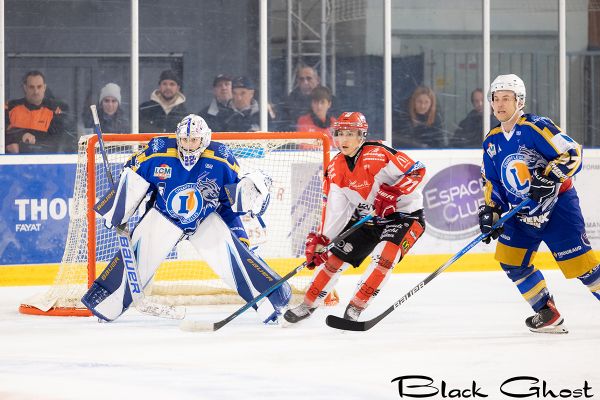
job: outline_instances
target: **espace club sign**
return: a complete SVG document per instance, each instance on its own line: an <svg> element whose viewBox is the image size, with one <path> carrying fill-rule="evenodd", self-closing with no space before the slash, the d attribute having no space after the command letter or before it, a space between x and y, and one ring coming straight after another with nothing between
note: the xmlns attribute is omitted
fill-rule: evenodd
<svg viewBox="0 0 600 400"><path fill-rule="evenodd" d="M459 164L445 168L438 172L428 181L423 190L424 202L424 209L427 226L426 232L435 237L448 240L458 240L472 236L479 232L478 217L478 208L484 202L481 184L481 167L474 164Z"/></svg>

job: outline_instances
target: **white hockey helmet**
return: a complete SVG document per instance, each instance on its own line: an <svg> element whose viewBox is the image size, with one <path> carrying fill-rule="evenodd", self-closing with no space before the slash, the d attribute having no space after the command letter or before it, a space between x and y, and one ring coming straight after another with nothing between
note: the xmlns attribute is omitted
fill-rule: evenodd
<svg viewBox="0 0 600 400"><path fill-rule="evenodd" d="M516 97L517 101L518 108L522 108L525 106L526 96L526 90L525 85L521 78L514 74L508 74L506 75L501 75L497 76L491 84L487 96L490 103L492 102L494 92L499 91L510 91L514 92Z"/></svg>
<svg viewBox="0 0 600 400"><path fill-rule="evenodd" d="M183 166L189 170L197 163L201 154L210 144L212 132L203 118L194 114L190 114L184 118L177 126L176 133L177 143L181 161Z"/></svg>

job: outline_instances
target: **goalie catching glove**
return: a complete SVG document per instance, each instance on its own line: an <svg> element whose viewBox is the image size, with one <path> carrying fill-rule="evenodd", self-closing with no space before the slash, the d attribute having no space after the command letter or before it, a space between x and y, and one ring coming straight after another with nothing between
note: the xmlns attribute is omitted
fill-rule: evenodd
<svg viewBox="0 0 600 400"><path fill-rule="evenodd" d="M501 208L498 206L482 205L479 209L479 219L480 229L482 233L488 235L482 241L487 244L496 239L501 235L503 231L503 226L493 229L493 225L498 221L502 212Z"/></svg>
<svg viewBox="0 0 600 400"><path fill-rule="evenodd" d="M331 242L326 236L312 232L307 235L305 252L307 264L307 268L311 270L320 265L326 262L328 255L328 251L321 251Z"/></svg>
<svg viewBox="0 0 600 400"><path fill-rule="evenodd" d="M229 199L233 211L240 213L249 213L253 216L262 216L265 212L268 206L270 199L270 190L272 186L272 181L271 177L258 170L243 176L237 184L225 185L225 190Z"/></svg>

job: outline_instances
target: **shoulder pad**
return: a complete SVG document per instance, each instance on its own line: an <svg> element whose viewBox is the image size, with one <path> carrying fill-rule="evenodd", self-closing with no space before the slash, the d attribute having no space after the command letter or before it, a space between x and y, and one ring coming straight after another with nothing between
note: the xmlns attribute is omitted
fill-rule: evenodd
<svg viewBox="0 0 600 400"><path fill-rule="evenodd" d="M540 130L548 129L552 134L557 134L561 132L560 130L554 123L550 118L544 117L539 116L534 114L525 114L523 122L527 125L533 125Z"/></svg>
<svg viewBox="0 0 600 400"><path fill-rule="evenodd" d="M485 137L485 139L484 140L488 138L489 137L502 132L502 129L500 125L498 125L490 130Z"/></svg>
<svg viewBox="0 0 600 400"><path fill-rule="evenodd" d="M228 159L233 158L233 154L230 148L226 145L220 142L213 141L212 140L207 148L207 150L213 151L214 155L221 158Z"/></svg>
<svg viewBox="0 0 600 400"><path fill-rule="evenodd" d="M177 148L176 139L164 136L160 136L152 139L148 142L147 147L145 151L147 155L153 154L157 154L166 153L169 148Z"/></svg>

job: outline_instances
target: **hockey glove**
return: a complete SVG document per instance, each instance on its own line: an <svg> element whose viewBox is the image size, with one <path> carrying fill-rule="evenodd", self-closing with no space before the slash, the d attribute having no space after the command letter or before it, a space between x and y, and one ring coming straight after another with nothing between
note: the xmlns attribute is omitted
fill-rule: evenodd
<svg viewBox="0 0 600 400"><path fill-rule="evenodd" d="M394 186L391 186L387 184L382 184L379 189L374 200L373 206L377 216L384 217L395 212L398 199L402 193L400 189Z"/></svg>
<svg viewBox="0 0 600 400"><path fill-rule="evenodd" d="M497 239L503 231L503 227L501 226L493 230L493 226L498 220L502 212L500 207L496 206L482 205L479 209L479 223L481 232L488 235L482 241L487 244L488 244L493 240Z"/></svg>
<svg viewBox="0 0 600 400"><path fill-rule="evenodd" d="M307 235L305 252L307 263L307 268L311 270L327 261L328 255L327 251L322 251L324 247L330 243L330 240L325 236L312 232Z"/></svg>
<svg viewBox="0 0 600 400"><path fill-rule="evenodd" d="M536 202L541 207L541 211L544 212L552 206L557 196L560 185L558 181L549 176L545 176L543 168L539 168L533 171L529 193L529 198Z"/></svg>

